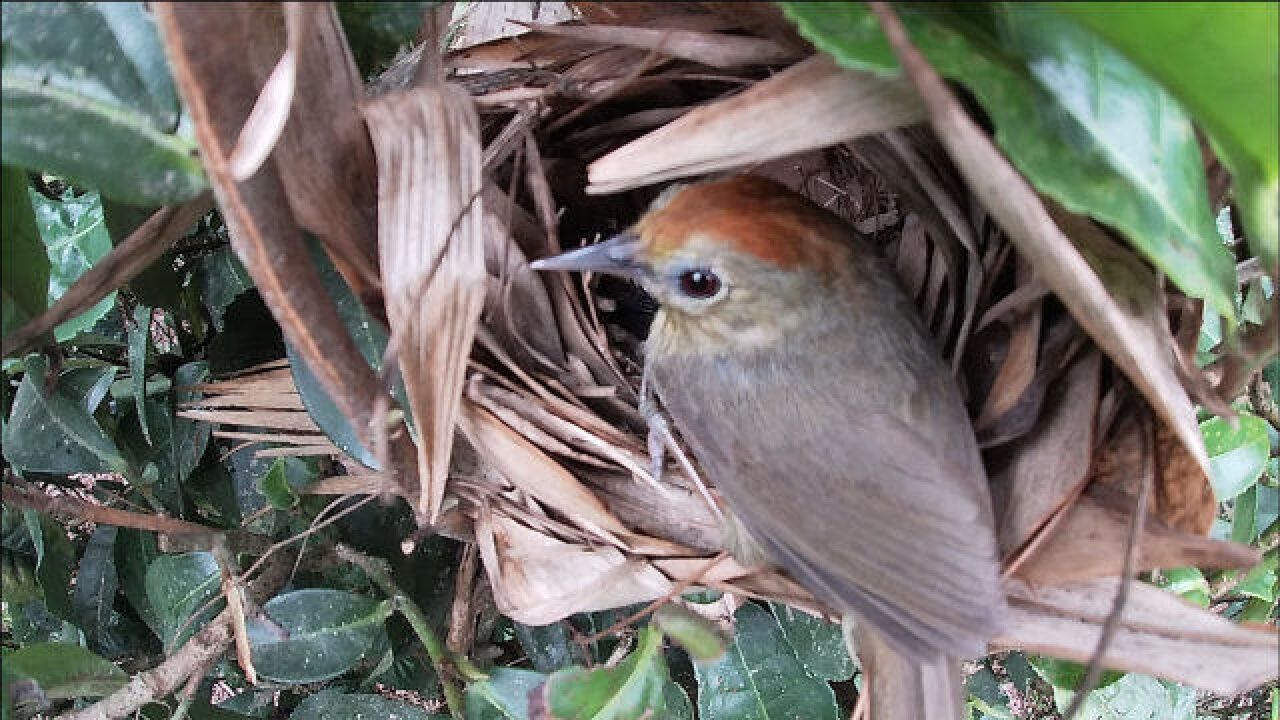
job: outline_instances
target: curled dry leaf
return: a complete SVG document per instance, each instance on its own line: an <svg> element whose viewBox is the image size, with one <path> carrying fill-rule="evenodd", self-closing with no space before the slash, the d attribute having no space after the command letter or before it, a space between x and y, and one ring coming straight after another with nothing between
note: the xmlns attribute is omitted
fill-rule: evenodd
<svg viewBox="0 0 1280 720"><path fill-rule="evenodd" d="M488 576L494 588L494 598L499 610L521 623L544 626L575 613L605 610L661 597L671 590L672 583L645 560L630 559L615 547L603 546L592 547L560 541L482 506L475 521L476 542Z"/></svg>
<svg viewBox="0 0 1280 720"><path fill-rule="evenodd" d="M797 60L796 51L763 38L674 29L593 25L550 25L539 23L524 23L536 32L566 37L607 45L640 48L718 68L779 64Z"/></svg>
<svg viewBox="0 0 1280 720"><path fill-rule="evenodd" d="M1119 627L1102 661L1107 667L1121 671L1145 673L1227 696L1238 695L1274 678L1278 646L1276 632L1243 628L1158 588L1135 581ZM1087 661L1096 647L1104 620L1110 611L1119 581L1113 578L1088 581L1059 587L1032 588L1017 580L1005 583L1010 605L1005 631L992 642L996 648L1015 648L1081 662Z"/></svg>
<svg viewBox="0 0 1280 720"><path fill-rule="evenodd" d="M1095 483L1064 512L1063 518L1047 531L1049 536L1016 571L1017 576L1037 586L1060 585L1076 581L1118 576L1123 569L1123 555L1117 550L1125 548L1134 507L1133 499ZM1135 571L1144 572L1160 568L1197 567L1207 569L1248 568L1260 561L1261 553L1249 547L1176 530L1150 515L1144 524L1135 559Z"/></svg>
<svg viewBox="0 0 1280 720"><path fill-rule="evenodd" d="M1099 393L1101 358L1097 352L1087 352L1076 360L1051 390L1045 405L1046 409L1031 432L1015 441L1007 449L1007 464L990 478L997 521L997 534L1002 555L1007 559L1030 540L1057 511L1079 493L1088 476L1093 447L1093 431Z"/></svg>
<svg viewBox="0 0 1280 720"><path fill-rule="evenodd" d="M740 167L821 147L919 121L925 115L909 84L899 79L885 79L869 73L838 68L827 56L815 56L754 85L743 93L697 109L591 163L587 193L604 194L673 179Z"/></svg>
<svg viewBox="0 0 1280 720"><path fill-rule="evenodd" d="M436 520L443 501L464 374L485 293L481 155L476 115L468 95L452 86L431 85L387 95L368 102L363 108L378 164L379 247L383 286L392 335L418 433L419 495L414 504L419 517L428 522Z"/></svg>

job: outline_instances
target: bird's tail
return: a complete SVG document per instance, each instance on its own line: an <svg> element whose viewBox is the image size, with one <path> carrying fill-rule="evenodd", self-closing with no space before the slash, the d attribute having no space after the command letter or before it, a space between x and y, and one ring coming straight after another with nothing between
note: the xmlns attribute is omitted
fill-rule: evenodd
<svg viewBox="0 0 1280 720"><path fill-rule="evenodd" d="M939 655L935 658L923 661L904 655L887 642L882 635L861 622L855 629L857 651L865 674L864 692L869 692L870 720L965 720L964 695L961 669L958 661Z"/></svg>

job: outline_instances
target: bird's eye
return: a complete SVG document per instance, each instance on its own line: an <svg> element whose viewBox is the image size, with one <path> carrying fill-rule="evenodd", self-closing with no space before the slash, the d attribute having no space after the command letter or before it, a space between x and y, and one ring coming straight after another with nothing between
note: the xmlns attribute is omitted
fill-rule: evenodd
<svg viewBox="0 0 1280 720"><path fill-rule="evenodd" d="M698 299L707 299L715 296L720 293L722 286L720 278L710 270L703 268L686 270L678 277L678 285L681 293L691 298Z"/></svg>

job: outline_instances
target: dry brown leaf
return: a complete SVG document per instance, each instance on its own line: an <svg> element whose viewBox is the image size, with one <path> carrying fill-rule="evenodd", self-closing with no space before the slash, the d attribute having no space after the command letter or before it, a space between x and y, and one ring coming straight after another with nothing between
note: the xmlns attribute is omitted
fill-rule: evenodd
<svg viewBox="0 0 1280 720"><path fill-rule="evenodd" d="M1099 392L1101 358L1097 352L1088 352L1077 359L1054 385L1044 405L1046 409L1032 432L1013 442L1007 450L1007 464L990 478L997 519L997 534L1002 555L1007 559L1017 550L1023 547L1068 500L1078 494L1088 476L1093 448L1093 430Z"/></svg>
<svg viewBox="0 0 1280 720"><path fill-rule="evenodd" d="M691 111L674 121L606 155L590 164L588 194L604 194L673 179L732 169L829 145L923 120L923 110L908 83L900 80L887 80L872 74L840 68L826 56L819 55L793 66L735 96Z"/></svg>
<svg viewBox="0 0 1280 720"><path fill-rule="evenodd" d="M390 326L418 435L419 496L413 504L421 521L434 522L443 502L465 369L484 298L485 284L481 166L481 153L476 116L469 97L455 87L434 84L380 97L363 106L378 163L379 249L383 286Z"/></svg>
<svg viewBox="0 0 1280 720"><path fill-rule="evenodd" d="M1155 514L1163 521L1172 527L1195 534L1206 535L1211 529L1216 516L1218 503L1211 486L1206 480L1195 458L1163 422L1156 422L1156 455L1158 467L1158 480L1155 490L1154 503Z"/></svg>
<svg viewBox="0 0 1280 720"><path fill-rule="evenodd" d="M1134 581L1119 628L1102 660L1107 667L1122 671L1149 674L1229 697L1243 693L1276 677L1277 633L1243 628L1158 588ZM1096 648L1103 621L1111 610L1118 580L1102 579L1058 587L1031 588L1017 581L1005 583L1010 605L1004 632L992 642L1000 649L1021 649L1085 663Z"/></svg>
<svg viewBox="0 0 1280 720"><path fill-rule="evenodd" d="M499 610L521 623L532 625L545 625L576 613L610 609L662 597L670 591L672 583L646 561L628 558L616 548L607 546L588 547L561 541L530 529L511 519L490 511L482 505L475 523L476 542Z"/></svg>
<svg viewBox="0 0 1280 720"><path fill-rule="evenodd" d="M1053 527L1048 538L1035 549L1016 571L1017 576L1037 586L1060 585L1082 580L1117 576L1121 573L1134 504L1132 499L1097 484L1090 486ZM1135 558L1135 572L1143 572L1159 568L1196 567L1208 569L1248 568L1262 559L1257 551L1246 546L1173 530L1153 516L1147 516Z"/></svg>
<svg viewBox="0 0 1280 720"><path fill-rule="evenodd" d="M601 538L627 535L628 530L590 491L558 464L487 411L464 399L462 403L459 426L482 460L510 483L548 506L574 519L590 530L598 532Z"/></svg>
<svg viewBox="0 0 1280 720"><path fill-rule="evenodd" d="M603 25L548 25L540 23L524 23L537 33L556 35L606 45L640 48L718 68L727 68L755 65L774 65L787 63L799 59L796 50L784 47L770 40L762 38L685 30Z"/></svg>

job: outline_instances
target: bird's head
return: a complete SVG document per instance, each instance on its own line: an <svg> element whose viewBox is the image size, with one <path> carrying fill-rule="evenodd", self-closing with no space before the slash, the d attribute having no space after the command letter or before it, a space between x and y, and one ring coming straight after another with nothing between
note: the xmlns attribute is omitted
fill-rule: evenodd
<svg viewBox="0 0 1280 720"><path fill-rule="evenodd" d="M665 195L629 230L606 241L532 263L535 269L602 272L635 279L664 306L653 331L665 351L676 352L687 344L701 352L718 345L743 347L774 343L803 325L811 326L829 313L833 283L840 283L850 267L849 229L839 219L776 182L750 175L691 185Z"/></svg>

